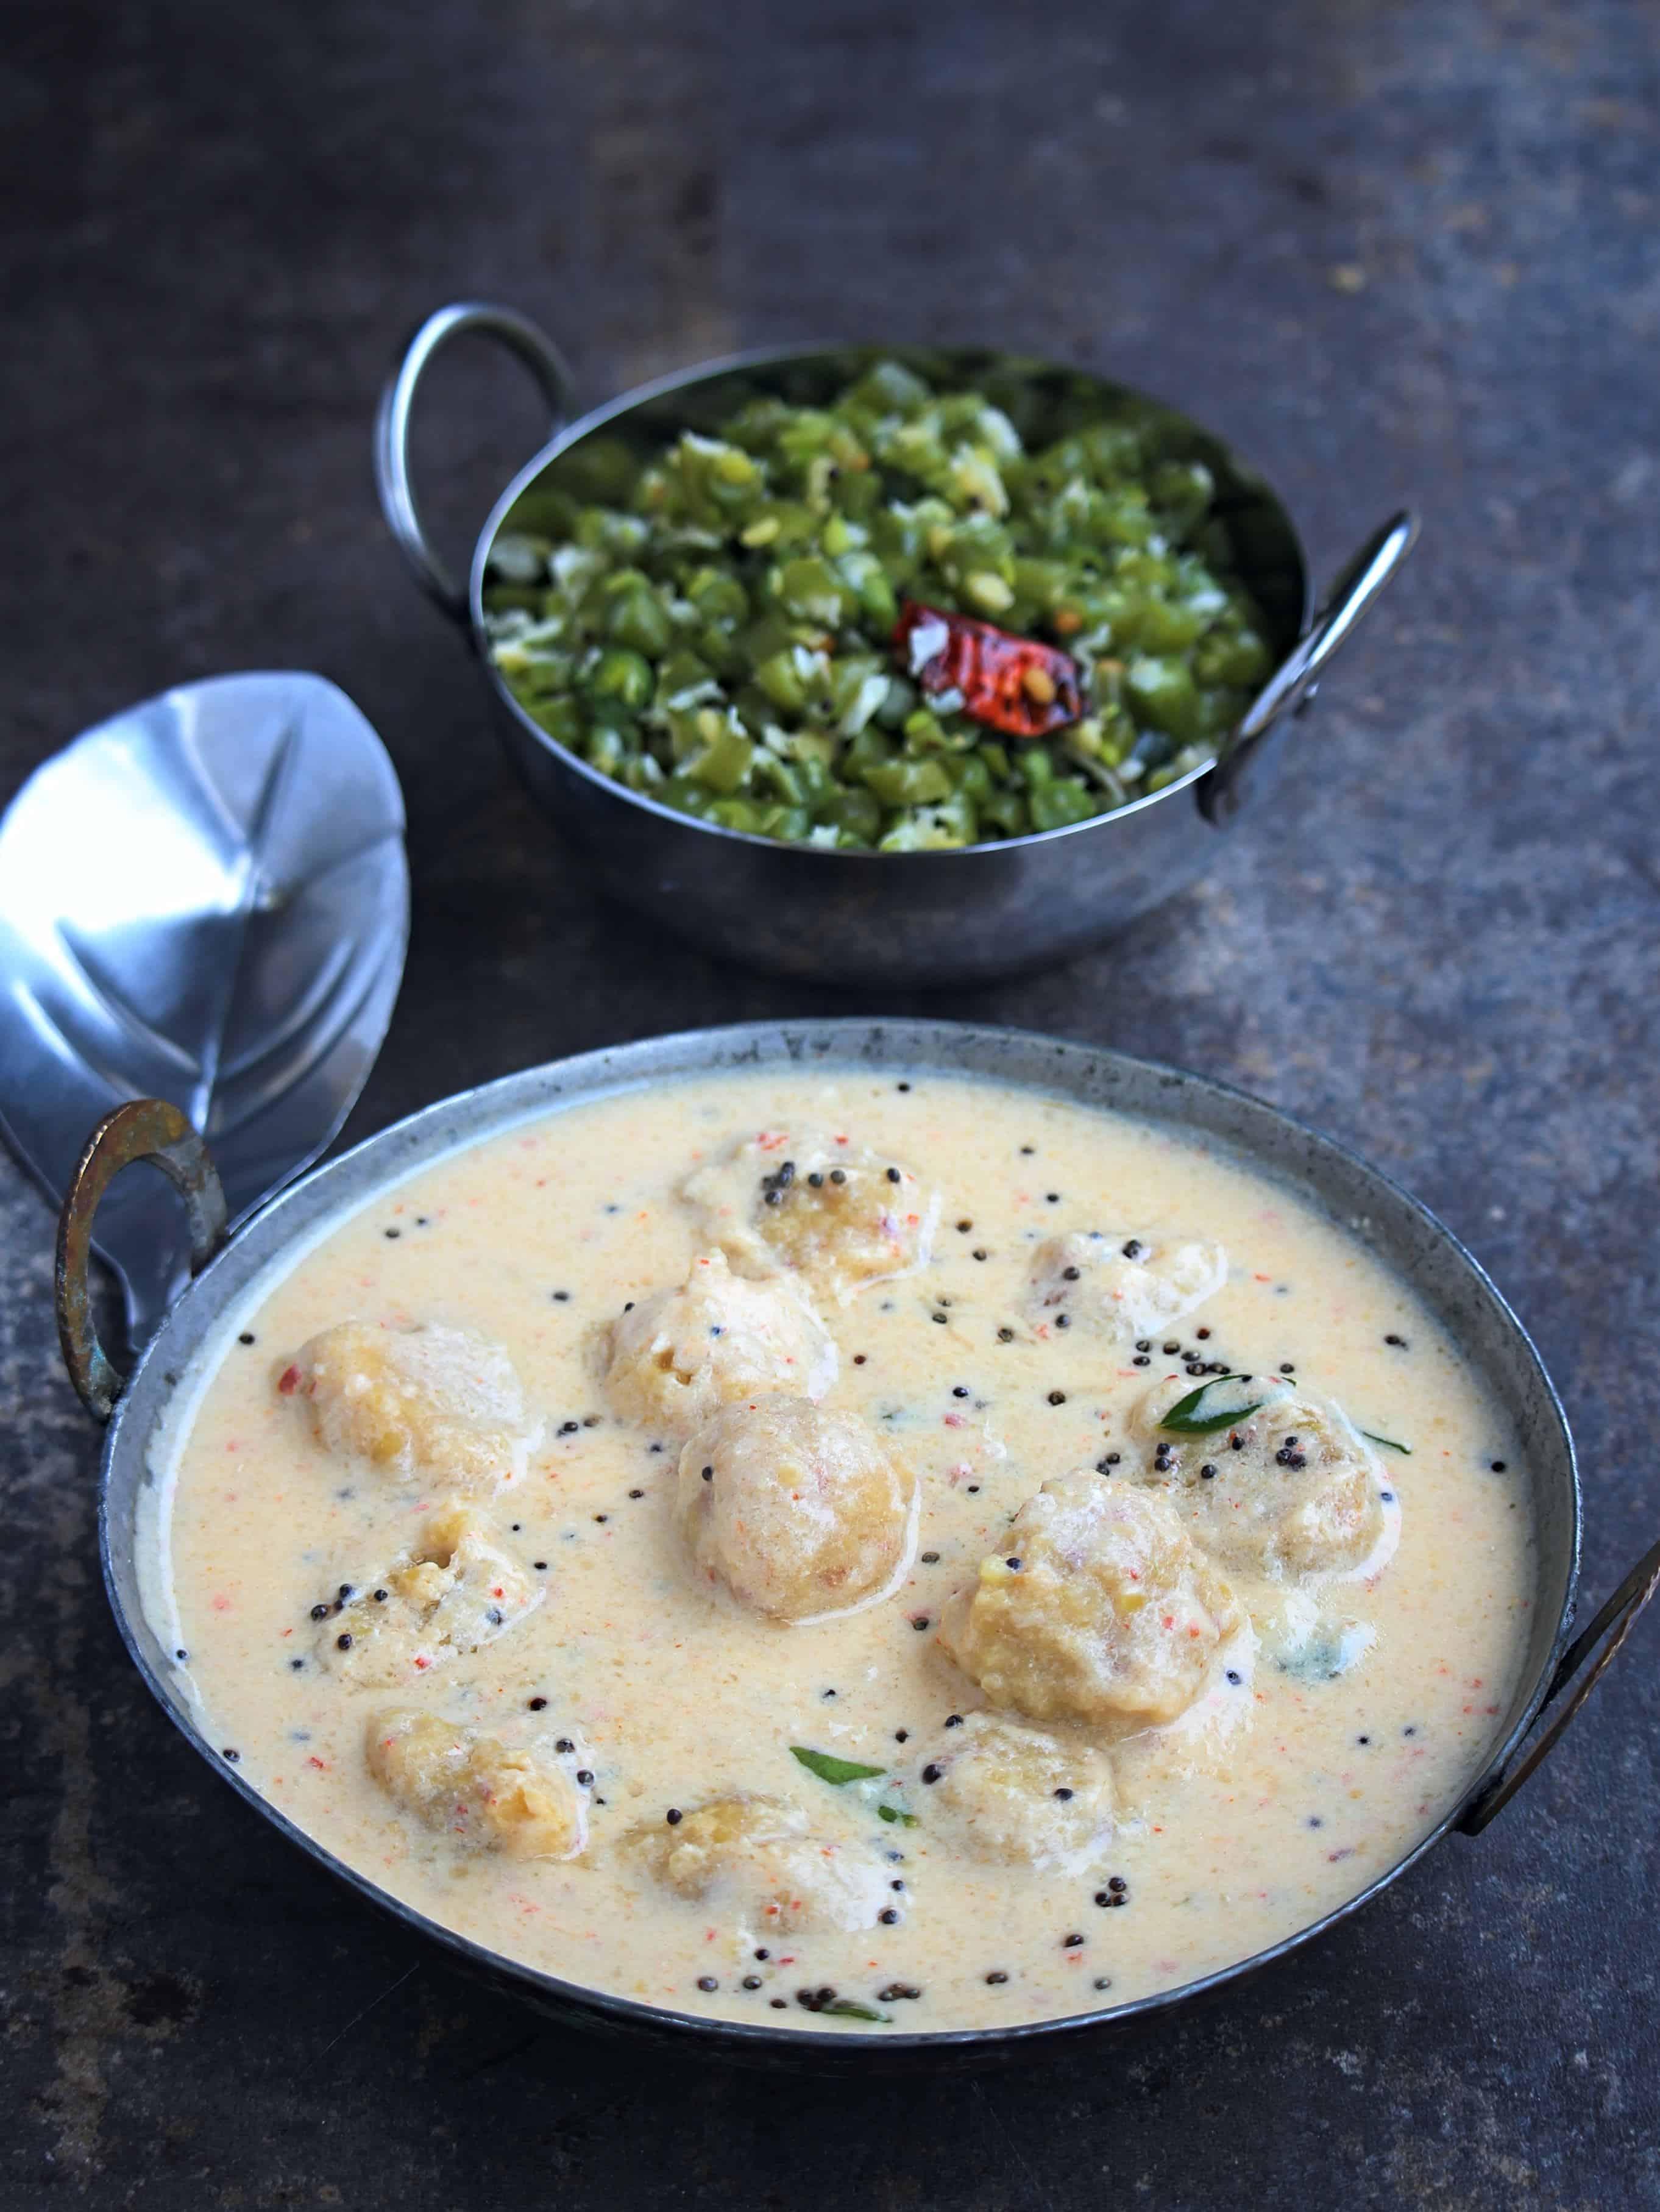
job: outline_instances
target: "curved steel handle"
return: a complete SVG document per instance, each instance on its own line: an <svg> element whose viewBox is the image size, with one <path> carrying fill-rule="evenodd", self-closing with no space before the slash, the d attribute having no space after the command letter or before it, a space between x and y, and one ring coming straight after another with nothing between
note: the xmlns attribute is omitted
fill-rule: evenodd
<svg viewBox="0 0 1660 2212"><path fill-rule="evenodd" d="M92 1133L72 1175L59 1219L56 1260L55 1298L60 1345L72 1383L89 1412L100 1421L107 1420L127 1379L104 1352L93 1318L88 1287L95 1210L110 1182L124 1167L148 1160L167 1175L185 1201L190 1232L191 1274L198 1273L225 1241L227 1210L220 1181L203 1140L179 1109L163 1100L140 1099L123 1104L104 1117Z"/></svg>
<svg viewBox="0 0 1660 2212"><path fill-rule="evenodd" d="M568 416L573 389L573 376L559 349L536 325L511 309L481 301L445 306L429 317L410 338L397 369L381 393L374 434L374 467L377 489L385 519L420 584L447 614L464 623L468 612L467 590L430 541L419 514L411 482L409 441L413 404L422 377L436 354L457 337L473 331L495 340L525 364L539 386L553 415L549 435L556 434Z"/></svg>
<svg viewBox="0 0 1660 2212"><path fill-rule="evenodd" d="M1250 768L1271 726L1310 696L1318 675L1405 559L1418 535L1418 520L1410 511L1402 511L1375 532L1335 580L1308 630L1252 702L1215 769L1199 787L1200 810L1213 824L1223 827L1238 815L1248 799Z"/></svg>
<svg viewBox="0 0 1660 2212"><path fill-rule="evenodd" d="M1466 1812L1458 1824L1463 1833L1476 1835L1497 1815L1551 1751L1625 1641L1637 1617L1660 1585L1660 1543L1657 1543L1636 1565L1586 1628L1569 1646L1554 1673L1541 1707L1542 1713L1564 1692L1564 1702L1520 1759L1511 1769L1498 1775ZM1609 1640L1587 1667L1585 1663L1605 1635Z"/></svg>

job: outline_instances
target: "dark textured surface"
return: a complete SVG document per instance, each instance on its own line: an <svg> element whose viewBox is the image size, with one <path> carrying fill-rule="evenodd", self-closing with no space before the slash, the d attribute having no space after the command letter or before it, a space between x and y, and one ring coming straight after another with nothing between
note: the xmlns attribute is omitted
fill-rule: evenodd
<svg viewBox="0 0 1660 2212"><path fill-rule="evenodd" d="M167 683L239 665L306 665L342 683L389 739L409 793L418 915L403 1011L353 1127L362 1133L457 1084L610 1038L756 1013L863 1010L861 997L736 977L583 902L485 738L476 672L399 574L367 490L367 416L393 341L444 296L500 294L554 325L592 392L730 345L840 333L994 340L1100 364L1214 421L1270 468L1324 568L1403 495L1425 510L1424 547L1299 738L1275 806L1197 895L1072 969L936 1005L1144 1049L1243 1082L1358 1145L1427 1198L1493 1267L1557 1370L1585 1454L1588 1591L1599 1594L1655 1530L1657 929L1651 723L1659 691L1660 28L1643 1L1300 0L1277 9L1012 3L920 12L852 0L786 9L566 0L258 9L15 5L0 86L9 340L3 368L8 693L0 795L74 731ZM1561 1751L1479 1844L1455 1841L1324 1947L1129 2050L1077 2050L984 2081L861 2091L687 2069L573 2037L476 1992L330 1886L205 1778L126 1667L97 1584L88 1431L54 1358L45 1210L3 1163L4 1422L4 2206L124 2207L839 2204L859 2208L1310 2205L1603 2208L1659 2204L1655 1629L1645 1624ZM535 409L506 368L458 360L439 380L421 443L460 536L532 440Z"/></svg>

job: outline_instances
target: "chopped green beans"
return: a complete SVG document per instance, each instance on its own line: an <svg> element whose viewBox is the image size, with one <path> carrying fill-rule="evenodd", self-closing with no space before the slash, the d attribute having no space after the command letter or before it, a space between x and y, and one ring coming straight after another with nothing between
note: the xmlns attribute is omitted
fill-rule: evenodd
<svg viewBox="0 0 1660 2212"><path fill-rule="evenodd" d="M596 434L561 455L522 498L493 544L483 598L496 667L524 709L552 738L608 776L698 819L835 850L922 851L963 847L1080 823L1166 785L1208 760L1271 665L1261 613L1235 573L1211 474L1177 419L1126 399L1041 426L1008 394L934 388L902 363L880 361L819 406L753 396L719 422L645 451ZM1039 740L1002 736L966 713L961 692L921 689L894 634L903 602L964 615L1059 647L1077 664L1084 712Z"/></svg>

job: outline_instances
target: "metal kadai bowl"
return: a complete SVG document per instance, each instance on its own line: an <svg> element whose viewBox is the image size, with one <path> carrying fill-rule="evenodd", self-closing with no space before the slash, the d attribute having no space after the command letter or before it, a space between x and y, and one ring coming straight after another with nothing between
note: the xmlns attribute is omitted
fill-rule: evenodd
<svg viewBox="0 0 1660 2212"><path fill-rule="evenodd" d="M710 429L748 398L772 393L798 404L822 404L878 358L899 359L946 390L987 384L1004 396L1016 391L1040 428L1155 404L1125 386L1075 369L984 349L838 347L742 355L663 378L569 421L572 378L556 346L536 325L509 309L473 302L441 308L416 331L382 398L373 443L377 484L387 524L422 586L470 635L483 671L495 725L527 787L601 890L712 952L750 968L846 984L955 985L1027 971L1098 944L1192 882L1214 861L1233 823L1269 789L1288 723L1310 702L1316 678L1409 550L1417 526L1409 514L1393 517L1360 550L1313 614L1304 549L1284 505L1263 479L1204 427L1160 404L1156 411L1177 448L1209 466L1239 575L1258 602L1276 670L1212 763L1112 812L1065 827L957 850L910 853L822 850L733 830L682 814L609 778L553 739L513 697L491 657L482 599L491 546L542 479L557 483L562 459L597 432L652 451L688 428ZM431 542L415 499L408 446L415 399L434 356L465 334L482 335L511 351L535 376L553 415L553 436L504 490L480 534L464 584Z"/></svg>
<svg viewBox="0 0 1660 2212"><path fill-rule="evenodd" d="M70 1376L92 1413L106 1419L99 1518L105 1581L132 1659L161 1705L224 1784L314 1860L460 1964L569 2023L671 2039L719 2058L859 2074L974 2066L1080 2034L1120 2038L1293 1952L1365 1905L1455 1830L1477 1834L1524 1783L1572 1717L1660 1579L1658 1544L1572 1640L1580 1500L1573 1449L1561 1407L1529 1336L1477 1263L1428 1212L1371 1165L1266 1104L1217 1083L1119 1054L1017 1030L917 1020L847 1020L734 1027L653 1039L537 1067L449 1098L388 1129L278 1195L227 1243L219 1182L203 1144L174 1109L154 1100L127 1103L99 1124L79 1164L61 1218L58 1264L58 1323ZM771 1067L978 1077L1135 1116L1208 1144L1287 1187L1359 1239L1421 1298L1513 1420L1533 1483L1536 1537L1530 1643L1512 1696L1465 1791L1422 1838L1357 1897L1267 1951L1182 1987L1061 2019L998 2029L851 2036L770 2024L721 2022L591 1990L496 1954L422 1916L334 1857L264 1801L208 1738L187 1678L148 1617L141 1589L158 1519L158 1449L176 1391L228 1310L260 1279L284 1270L327 1227L415 1170L536 1115L685 1076ZM128 1377L100 1348L89 1311L88 1272L94 1213L110 1178L136 1160L161 1168L185 1198L196 1275Z"/></svg>

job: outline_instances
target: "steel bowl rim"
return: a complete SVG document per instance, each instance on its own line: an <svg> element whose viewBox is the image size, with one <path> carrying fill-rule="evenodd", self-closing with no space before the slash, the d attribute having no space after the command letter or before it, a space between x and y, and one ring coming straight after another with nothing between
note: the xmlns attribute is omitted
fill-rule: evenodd
<svg viewBox="0 0 1660 2212"><path fill-rule="evenodd" d="M468 586L468 618L475 650L499 698L531 739L597 788L630 801L669 823L775 854L787 853L825 862L960 861L967 856L1044 845L1124 821L1192 787L1210 774L1217 763L1214 756L1171 783L1083 821L966 847L912 853L828 849L739 830L681 812L609 777L562 744L531 717L505 682L491 653L482 598L489 550L506 515L521 495L552 462L588 434L649 402L726 374L778 367L834 354L863 351L1000 354L1011 360L1033 359L1035 368L1092 378L1178 418L1222 448L1240 474L1259 484L1282 516L1301 569L1302 602L1299 634L1308 625L1312 605L1312 589L1306 550L1286 503L1266 474L1196 416L1135 386L1084 368L973 346L880 345L818 343L742 350L658 376L601 404L561 428L517 471L494 505L475 544Z"/></svg>
<svg viewBox="0 0 1660 2212"><path fill-rule="evenodd" d="M518 1984L526 1997L592 2013L631 2032L685 2031L707 2042L767 2056L845 2060L850 2049L880 2054L987 2051L1145 2021L1219 1990L1294 1953L1366 1906L1436 1847L1515 1754L1543 1705L1573 1617L1580 1558L1582 1499L1575 1444L1559 1394L1531 1335L1477 1260L1431 1208L1353 1148L1239 1085L1117 1048L1011 1025L905 1017L838 1017L751 1022L679 1031L591 1049L471 1085L403 1117L309 1170L254 1214L184 1291L136 1364L106 1429L98 1477L98 1536L106 1592L128 1655L163 1712L214 1772L286 1838L369 1902L472 1968ZM1005 2027L855 2035L738 2021L644 2002L572 1981L515 1960L433 1919L334 1856L227 1763L152 1667L116 1585L107 1504L112 1468L140 1379L160 1360L180 1317L204 1306L204 1330L218 1310L212 1284L227 1260L318 1186L350 1181L376 1152L425 1134L447 1115L530 1091L554 1071L591 1085L585 1097L575 1089L558 1103L494 1115L489 1125L399 1168L396 1179L501 1133L518 1121L591 1102L624 1082L633 1055L681 1048L708 1058L723 1048L778 1046L750 1066L799 1064L787 1041L824 1036L847 1043L845 1056L828 1046L815 1064L826 1072L855 1066L857 1040L892 1036L909 1041L881 1064L927 1067L930 1038L944 1034L1000 1046L1050 1046L1058 1059L1074 1055L1134 1068L1263 1114L1384 1188L1420 1218L1492 1304L1540 1384L1563 1452L1568 1484L1569 1558L1561 1605L1548 1649L1508 1731L1432 1829L1359 1893L1264 1949L1190 1981L1119 2004ZM274 1249L251 1264L257 1275L279 1259L289 1238L278 1235ZM373 1181L341 1218L373 1199ZM672 1072L683 1078L700 1072L691 1063Z"/></svg>

